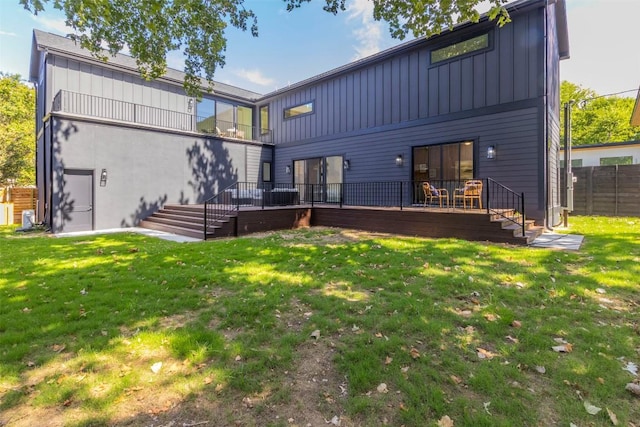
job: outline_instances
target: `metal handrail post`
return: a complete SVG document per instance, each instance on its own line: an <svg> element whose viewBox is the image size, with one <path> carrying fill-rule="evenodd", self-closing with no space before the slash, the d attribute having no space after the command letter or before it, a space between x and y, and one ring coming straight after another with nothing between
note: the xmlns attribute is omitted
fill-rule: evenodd
<svg viewBox="0 0 640 427"><path fill-rule="evenodd" d="M399 191L400 197L400 210L403 210L403 183L401 180L399 183L400 189L400 193Z"/></svg>
<svg viewBox="0 0 640 427"><path fill-rule="evenodd" d="M525 206L525 199L524 192L522 192L521 195L521 202L522 222L522 235L524 238L526 230L526 225Z"/></svg>
<svg viewBox="0 0 640 427"><path fill-rule="evenodd" d="M490 188L489 186L490 182L490 178L486 178L486 182L485 186L486 190L486 196L485 194L486 199L485 204L486 204L487 214L491 213L490 212Z"/></svg>

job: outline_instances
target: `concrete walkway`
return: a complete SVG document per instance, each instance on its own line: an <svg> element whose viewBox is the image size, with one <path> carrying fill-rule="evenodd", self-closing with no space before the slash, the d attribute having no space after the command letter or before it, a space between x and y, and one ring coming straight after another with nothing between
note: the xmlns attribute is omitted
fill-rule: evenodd
<svg viewBox="0 0 640 427"><path fill-rule="evenodd" d="M202 240L170 233L137 227L133 227L131 228L123 228L99 230L78 232L58 233L53 236L58 237L70 237L120 233L125 233L130 232L158 238L175 242L180 243L197 242Z"/></svg>
<svg viewBox="0 0 640 427"><path fill-rule="evenodd" d="M545 232L534 240L530 245L531 247L564 250L579 250L584 240L584 236L572 234L561 234L554 232Z"/></svg>

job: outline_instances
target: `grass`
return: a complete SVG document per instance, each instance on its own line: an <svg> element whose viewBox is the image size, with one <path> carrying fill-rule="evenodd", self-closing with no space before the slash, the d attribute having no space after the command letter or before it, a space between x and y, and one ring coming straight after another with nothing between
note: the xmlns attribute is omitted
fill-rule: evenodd
<svg viewBox="0 0 640 427"><path fill-rule="evenodd" d="M262 236L183 245L129 233L60 239L38 234L16 234L13 228L0 227L0 424L29 425L46 418L50 425L138 425L180 420L187 424L206 420L213 425L318 425L338 415L344 425L433 425L447 415L459 426L612 425L607 408L623 426L640 420L640 401L624 387L637 378L622 369L629 361L640 365L640 326L637 314L640 303L640 218L572 217L570 232L586 235L581 251L565 252L469 242L452 239L424 239L360 233L345 230L311 229L275 233ZM552 350L561 338L571 345L571 352L559 353ZM594 416L586 412L584 400L604 409ZM317 329L321 334L317 340L309 336ZM377 391L382 382L389 392Z"/></svg>

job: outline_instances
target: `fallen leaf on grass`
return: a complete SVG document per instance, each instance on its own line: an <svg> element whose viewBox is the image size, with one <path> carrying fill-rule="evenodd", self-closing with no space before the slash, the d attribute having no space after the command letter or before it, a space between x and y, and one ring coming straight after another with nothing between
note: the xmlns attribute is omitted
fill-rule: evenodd
<svg viewBox="0 0 640 427"><path fill-rule="evenodd" d="M622 368L624 370L636 376L638 375L638 366L632 362L628 362L626 366Z"/></svg>
<svg viewBox="0 0 640 427"><path fill-rule="evenodd" d="M317 341L320 337L320 331L316 329L310 335L311 337L316 339Z"/></svg>
<svg viewBox="0 0 640 427"><path fill-rule="evenodd" d="M543 366L536 366L535 369L538 373L543 374L547 373L546 372L546 368Z"/></svg>
<svg viewBox="0 0 640 427"><path fill-rule="evenodd" d="M485 349L481 348L477 348L477 355L479 359L492 359L496 355L491 352Z"/></svg>
<svg viewBox="0 0 640 427"><path fill-rule="evenodd" d="M331 424L335 426L340 426L341 422L339 417L338 416L334 416L331 420L326 420L325 418L325 423L327 424Z"/></svg>
<svg viewBox="0 0 640 427"><path fill-rule="evenodd" d="M593 405L589 402L585 400L583 404L585 409L589 414L594 415L598 414L601 410L602 409Z"/></svg>
<svg viewBox="0 0 640 427"><path fill-rule="evenodd" d="M455 375L450 375L451 380L456 384L460 384L462 383L462 379L459 377Z"/></svg>
<svg viewBox="0 0 640 427"><path fill-rule="evenodd" d="M413 359L416 359L421 357L421 355L417 349L413 347L412 347L410 351L410 354Z"/></svg>
<svg viewBox="0 0 640 427"><path fill-rule="evenodd" d="M378 385L377 390L380 393L388 393L388 389L386 384L384 383L382 383Z"/></svg>
<svg viewBox="0 0 640 427"><path fill-rule="evenodd" d="M618 422L616 414L612 412L609 408L606 408L607 413L613 425L616 426L618 425Z"/></svg>
<svg viewBox="0 0 640 427"><path fill-rule="evenodd" d="M388 365L392 363L393 359L394 358L392 358L388 356L387 356L385 360L385 365Z"/></svg>
<svg viewBox="0 0 640 427"><path fill-rule="evenodd" d="M493 322L500 318L500 316L492 313L486 313L484 316L485 319L490 322Z"/></svg>
<svg viewBox="0 0 640 427"><path fill-rule="evenodd" d="M625 389L638 396L640 396L640 385L633 383L628 383L627 385L626 383Z"/></svg>
<svg viewBox="0 0 640 427"><path fill-rule="evenodd" d="M512 327L516 328L520 328L522 325L521 321L517 320L514 320L511 324Z"/></svg>
<svg viewBox="0 0 640 427"><path fill-rule="evenodd" d="M453 427L454 425L454 423L448 415L445 415L438 421L437 426L440 427Z"/></svg>
<svg viewBox="0 0 640 427"><path fill-rule="evenodd" d="M243 358L239 355L238 354L235 358L236 363L237 362L240 362L242 359Z"/></svg>
<svg viewBox="0 0 640 427"><path fill-rule="evenodd" d="M552 349L556 352L560 352L567 353L572 352L572 345L568 343L566 344L557 346L553 346Z"/></svg>
<svg viewBox="0 0 640 427"><path fill-rule="evenodd" d="M518 339L513 337L509 335L505 337L507 340L513 343L518 343L519 341Z"/></svg>
<svg viewBox="0 0 640 427"><path fill-rule="evenodd" d="M66 345L62 344L63 345L54 344L51 349L55 352L59 353L63 351L66 347Z"/></svg>
<svg viewBox="0 0 640 427"><path fill-rule="evenodd" d="M489 408L489 407L491 403L490 401L488 402L484 402L483 405L484 409L487 414L492 415L488 408Z"/></svg>
<svg viewBox="0 0 640 427"><path fill-rule="evenodd" d="M152 372L157 374L161 369L163 364L161 363L163 362L156 362L158 363L154 363L151 367Z"/></svg>

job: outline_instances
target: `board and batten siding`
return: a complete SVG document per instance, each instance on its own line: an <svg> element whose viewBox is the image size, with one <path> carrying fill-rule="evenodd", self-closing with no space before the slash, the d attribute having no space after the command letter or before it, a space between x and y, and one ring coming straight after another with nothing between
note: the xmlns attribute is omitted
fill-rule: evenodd
<svg viewBox="0 0 640 427"><path fill-rule="evenodd" d="M64 90L114 100L155 107L167 110L187 113L189 97L184 93L183 87L157 81L146 81L138 76L85 62L81 62L61 56L51 55L47 58L48 74L51 79L50 87L54 92L48 94L49 98L47 105L51 105L53 98L59 90Z"/></svg>
<svg viewBox="0 0 640 427"><path fill-rule="evenodd" d="M292 182L293 176L285 172L287 165L292 166L294 160L331 156L342 156L350 161L350 169L344 172L344 182L405 181L412 180L412 148L418 146L433 145L456 141L473 140L475 145L474 160L477 178L491 177L518 193L526 192L527 216L538 219L544 219L544 194L539 184L543 178L543 170L539 169L537 160L539 153L541 111L537 106L523 109L432 124L405 127L392 130L358 135L302 144L293 144L277 147L275 177L277 182ZM485 159L488 145L494 145L499 149L495 160ZM406 161L402 167L395 166L395 158L400 153Z"/></svg>
<svg viewBox="0 0 640 427"><path fill-rule="evenodd" d="M513 17L513 22L498 29L492 24L457 31L443 37L417 44L411 49L400 52L379 62L358 68L266 98L270 107L271 123L276 143L311 140L320 137L385 126L419 119L439 116L545 96L545 88L541 77L544 73L544 8L539 8ZM489 32L491 49L431 66L429 57L431 50L464 38ZM283 109L314 101L313 114L284 119Z"/></svg>

